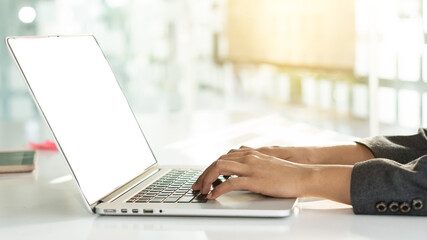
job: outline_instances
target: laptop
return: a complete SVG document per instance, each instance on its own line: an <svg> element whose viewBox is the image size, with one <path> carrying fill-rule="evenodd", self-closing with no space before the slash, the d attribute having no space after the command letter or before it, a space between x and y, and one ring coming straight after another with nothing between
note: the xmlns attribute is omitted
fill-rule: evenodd
<svg viewBox="0 0 427 240"><path fill-rule="evenodd" d="M85 203L91 212L102 215L183 216L228 216L251 217L284 217L290 215L297 199L273 198L245 191L236 191L228 193L214 200L208 200L199 192L191 190L191 186L201 173L204 167L190 166L164 166L158 163L95 37L90 35L72 36L55 36L15 37L6 37L6 43L29 89L34 101L50 129L61 153L67 162ZM216 181L227 181L223 175Z"/></svg>

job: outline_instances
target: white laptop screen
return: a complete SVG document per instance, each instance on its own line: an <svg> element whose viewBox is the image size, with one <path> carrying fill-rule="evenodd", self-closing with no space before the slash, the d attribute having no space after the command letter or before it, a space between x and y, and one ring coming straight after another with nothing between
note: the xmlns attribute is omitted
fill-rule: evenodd
<svg viewBox="0 0 427 240"><path fill-rule="evenodd" d="M90 36L76 36L74 37L46 37L24 38L9 38L8 43L23 73L36 101L44 115L74 173L83 193L91 205L118 187L140 174L147 168L155 163L155 159L123 94L105 58L94 37Z"/></svg>

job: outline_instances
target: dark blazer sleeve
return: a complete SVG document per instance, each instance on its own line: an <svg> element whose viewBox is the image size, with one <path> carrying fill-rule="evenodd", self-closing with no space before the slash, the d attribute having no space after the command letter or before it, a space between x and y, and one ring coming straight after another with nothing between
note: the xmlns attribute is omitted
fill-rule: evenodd
<svg viewBox="0 0 427 240"><path fill-rule="evenodd" d="M427 129L419 129L417 134L413 135L405 136L379 136L363 139L356 142L365 146L369 148L372 152L376 158L383 158L390 159L396 161L400 163L407 163L420 157L427 154Z"/></svg>
<svg viewBox="0 0 427 240"><path fill-rule="evenodd" d="M351 183L351 200L353 207L353 211L357 214L411 215L427 215L427 206L424 206L427 200L427 144L426 129L420 129L418 134L409 136L395 136L375 137L361 140L356 142L364 145L370 149L376 158L355 164L352 172Z"/></svg>

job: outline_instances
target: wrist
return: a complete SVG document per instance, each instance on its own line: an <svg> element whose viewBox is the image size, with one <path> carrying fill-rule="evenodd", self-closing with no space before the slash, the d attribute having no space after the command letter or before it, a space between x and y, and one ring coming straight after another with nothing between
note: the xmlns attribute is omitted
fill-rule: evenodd
<svg viewBox="0 0 427 240"><path fill-rule="evenodd" d="M300 188L300 197L316 197L328 199L348 204L351 204L350 195L351 174L353 167L352 165L305 165L305 170L304 179Z"/></svg>
<svg viewBox="0 0 427 240"><path fill-rule="evenodd" d="M298 197L315 197L316 185L318 185L314 183L320 179L319 173L321 170L321 166L323 165L311 164L300 164L301 169L301 178L299 182L299 186L298 187L299 193Z"/></svg>

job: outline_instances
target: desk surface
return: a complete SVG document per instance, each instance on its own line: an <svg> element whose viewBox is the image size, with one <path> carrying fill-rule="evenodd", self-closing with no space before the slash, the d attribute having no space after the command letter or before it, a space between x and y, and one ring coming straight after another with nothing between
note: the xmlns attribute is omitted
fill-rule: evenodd
<svg viewBox="0 0 427 240"><path fill-rule="evenodd" d="M301 199L291 217L279 219L188 217L121 217L99 216L89 213L84 206L77 189L70 175L65 162L59 154L50 152L41 152L35 173L10 176L0 176L0 239L184 239L284 239L288 237L295 239L427 239L427 218L422 217L392 216L370 216L354 215L350 206L320 199ZM251 146L292 144L297 145L324 144L326 138L330 144L351 140L352 138L298 123L289 122L278 116L255 117L250 115L201 112L191 115L143 116L139 118L142 126L160 162L166 164L207 164L230 148L243 144ZM0 123L0 149L22 148L25 141L51 138L43 123L40 128L37 123Z"/></svg>

